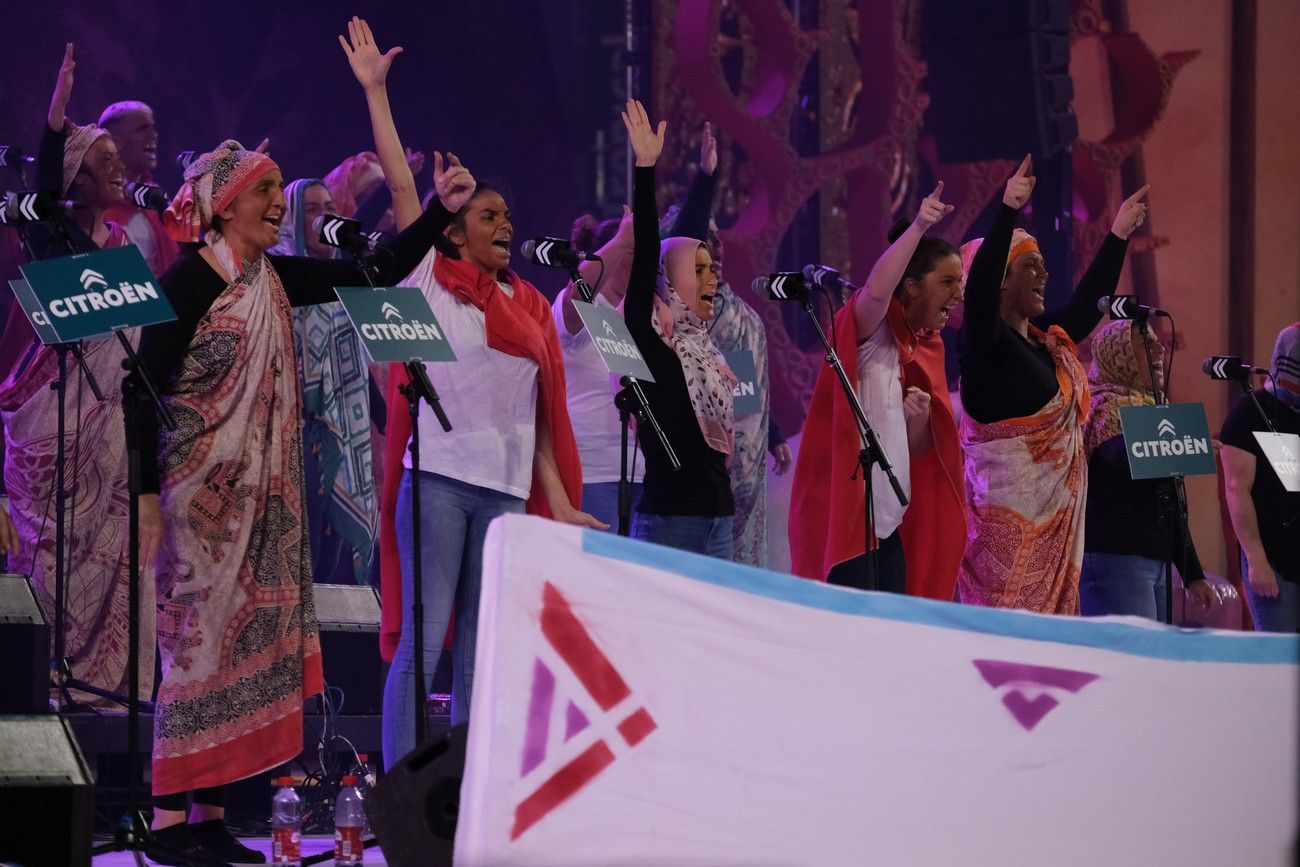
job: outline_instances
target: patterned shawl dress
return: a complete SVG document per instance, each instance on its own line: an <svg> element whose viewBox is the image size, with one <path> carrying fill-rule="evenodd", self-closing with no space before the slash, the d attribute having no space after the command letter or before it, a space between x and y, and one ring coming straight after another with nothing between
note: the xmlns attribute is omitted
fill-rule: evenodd
<svg viewBox="0 0 1300 867"><path fill-rule="evenodd" d="M1083 428L1089 409L1089 389L1084 367L1078 360L1074 344L1060 327L1053 326L1046 334L1031 326L1031 333L1045 345L1055 362L1059 391L1042 409L1030 416L983 424L966 415L961 426L968 510L968 541L957 580L961 602L997 607L1026 609L1042 613L1079 614L1078 586L1083 554L1087 464Z"/></svg>
<svg viewBox="0 0 1300 867"><path fill-rule="evenodd" d="M296 350L302 382L305 493L307 498L312 573L318 581L341 583L367 583L377 528L378 508L372 464L371 412L366 358L342 303L334 303L293 308L292 312ZM286 206L280 230L280 243L269 252L297 256L307 256L303 194L313 185L324 185L323 181L300 178L285 187Z"/></svg>
<svg viewBox="0 0 1300 867"><path fill-rule="evenodd" d="M289 303L278 275L264 256L240 272L226 243L219 238L210 246L229 274L241 274L224 290L198 325L166 400L179 429L160 432L159 461L164 526L185 529L165 534L158 560L158 638L163 667L154 732L153 793L159 795L235 782L287 761L302 751L302 701L323 688L318 628L312 597L302 473L301 404Z"/></svg>

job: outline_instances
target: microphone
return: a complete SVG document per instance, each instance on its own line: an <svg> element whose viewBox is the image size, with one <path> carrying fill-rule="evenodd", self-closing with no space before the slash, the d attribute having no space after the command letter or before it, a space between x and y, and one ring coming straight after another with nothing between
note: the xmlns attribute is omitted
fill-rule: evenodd
<svg viewBox="0 0 1300 867"><path fill-rule="evenodd" d="M819 264L809 264L804 266L802 274L806 282L824 290L847 291L855 291L857 287L843 278L838 270Z"/></svg>
<svg viewBox="0 0 1300 867"><path fill-rule="evenodd" d="M61 202L53 191L23 191L18 193L6 192L0 204L0 225L14 225L28 223L54 221L59 219L67 210L67 206Z"/></svg>
<svg viewBox="0 0 1300 867"><path fill-rule="evenodd" d="M175 159L175 163L182 173L186 171L194 161L198 153L194 150L182 150L177 155Z"/></svg>
<svg viewBox="0 0 1300 867"><path fill-rule="evenodd" d="M1137 319L1141 320L1151 316L1170 316L1164 310L1138 303L1136 296L1130 295L1103 296L1097 303L1098 312L1109 315L1112 319L1121 320Z"/></svg>
<svg viewBox="0 0 1300 867"><path fill-rule="evenodd" d="M548 237L540 237L526 240L521 244L520 251L523 257L539 265L574 270L581 261L599 261L601 257L591 253L573 250L570 243L563 239Z"/></svg>
<svg viewBox="0 0 1300 867"><path fill-rule="evenodd" d="M170 194L161 187L144 183L128 182L125 186L126 196L138 207L144 209L150 209L160 212L165 211L169 205L172 198Z"/></svg>
<svg viewBox="0 0 1300 867"><path fill-rule="evenodd" d="M332 214L321 214L312 221L311 231L316 234L320 242L329 246L343 249L354 255L367 255L375 252L386 237L382 232L363 232L359 221Z"/></svg>
<svg viewBox="0 0 1300 867"><path fill-rule="evenodd" d="M1202 364L1201 370L1212 379L1247 382L1252 375L1267 375L1269 371L1243 362L1239 356L1216 356L1209 356Z"/></svg>
<svg viewBox="0 0 1300 867"><path fill-rule="evenodd" d="M21 170L25 165L35 163L35 158L30 156L24 156L22 149L18 146L8 145L0 145L0 168L12 168Z"/></svg>
<svg viewBox="0 0 1300 867"><path fill-rule="evenodd" d="M770 300L785 301L802 301L807 299L808 295L807 281L803 272L777 272L764 276L756 277L751 285L753 293L758 296L766 295Z"/></svg>

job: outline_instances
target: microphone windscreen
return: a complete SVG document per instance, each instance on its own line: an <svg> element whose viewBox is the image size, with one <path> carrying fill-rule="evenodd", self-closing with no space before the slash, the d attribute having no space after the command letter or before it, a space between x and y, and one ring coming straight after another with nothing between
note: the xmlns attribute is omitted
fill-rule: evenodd
<svg viewBox="0 0 1300 867"><path fill-rule="evenodd" d="M536 243L535 239L527 239L521 244L520 251L522 256L526 259L533 260Z"/></svg>
<svg viewBox="0 0 1300 867"><path fill-rule="evenodd" d="M771 280L765 276L759 276L752 281L751 288L753 292L756 296L761 296L766 295Z"/></svg>

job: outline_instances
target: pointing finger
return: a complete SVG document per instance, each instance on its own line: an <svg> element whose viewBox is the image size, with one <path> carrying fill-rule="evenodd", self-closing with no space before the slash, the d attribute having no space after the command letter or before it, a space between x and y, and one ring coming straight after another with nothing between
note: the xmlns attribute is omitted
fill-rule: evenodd
<svg viewBox="0 0 1300 867"><path fill-rule="evenodd" d="M944 182L940 179L930 195L930 198L938 199L941 198L942 192L944 188Z"/></svg>

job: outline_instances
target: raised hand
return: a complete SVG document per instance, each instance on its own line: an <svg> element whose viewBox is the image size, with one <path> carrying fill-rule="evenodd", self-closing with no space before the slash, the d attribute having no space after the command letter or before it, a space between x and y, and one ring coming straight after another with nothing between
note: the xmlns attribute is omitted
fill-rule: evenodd
<svg viewBox="0 0 1300 867"><path fill-rule="evenodd" d="M702 127L700 158L700 169L707 175L713 175L717 168L719 160L717 140L712 132L710 123L706 121Z"/></svg>
<svg viewBox="0 0 1300 867"><path fill-rule="evenodd" d="M1028 202L1036 181L1032 173L1032 156L1027 153L1019 167L1007 183L1003 198L1003 204L1018 210Z"/></svg>
<svg viewBox="0 0 1300 867"><path fill-rule="evenodd" d="M65 112L73 88L75 67L73 43L66 43L64 56L58 73L47 116L47 121L50 128L57 131L64 129Z"/></svg>
<svg viewBox="0 0 1300 867"><path fill-rule="evenodd" d="M422 170L425 164L426 158L422 151L413 151L410 147L406 147L405 152L408 168L410 168L412 175L418 175Z"/></svg>
<svg viewBox="0 0 1300 867"><path fill-rule="evenodd" d="M445 166L442 154L436 151L432 154L434 159L433 175L436 194L445 208L453 213L458 212L471 198L476 186L476 182L469 170L463 166L455 154L448 152Z"/></svg>
<svg viewBox="0 0 1300 867"><path fill-rule="evenodd" d="M918 210L914 223L923 231L938 223L948 214L954 210L954 206L950 204L945 204L941 199L944 183L940 180L931 194L924 198Z"/></svg>
<svg viewBox="0 0 1300 867"><path fill-rule="evenodd" d="M620 222L612 238L610 243L617 247L624 247L631 250L633 244L633 221L631 209L627 205L623 205L623 213Z"/></svg>
<svg viewBox="0 0 1300 867"><path fill-rule="evenodd" d="M1140 201L1149 191L1150 185L1146 184L1126 199L1120 206L1113 221L1111 232L1121 239L1127 240L1133 232L1144 222L1148 206L1146 202Z"/></svg>
<svg viewBox="0 0 1300 867"><path fill-rule="evenodd" d="M404 50L400 47L393 47L388 52L380 54L371 31L365 20L354 16L348 24L348 38L340 35L338 39L355 77L364 89L380 88L384 86L389 69L395 56Z"/></svg>
<svg viewBox="0 0 1300 867"><path fill-rule="evenodd" d="M664 145L666 122L660 120L657 129L653 127L642 104L638 100L628 99L626 110L620 114L628 131L629 141L635 155L635 164L639 167L647 167L655 165Z"/></svg>

